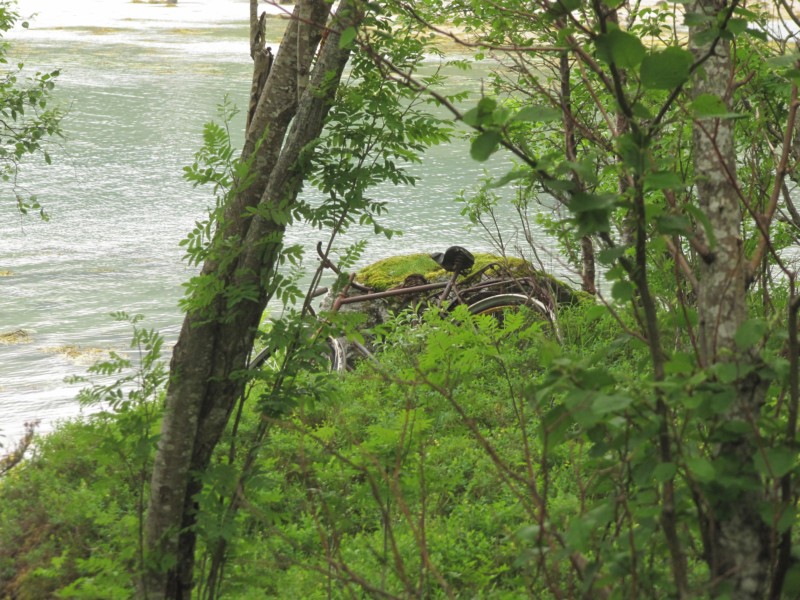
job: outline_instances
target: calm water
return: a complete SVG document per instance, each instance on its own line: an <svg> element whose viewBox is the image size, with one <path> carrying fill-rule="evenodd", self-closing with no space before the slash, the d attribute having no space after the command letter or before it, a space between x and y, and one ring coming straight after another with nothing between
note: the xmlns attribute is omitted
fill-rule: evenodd
<svg viewBox="0 0 800 600"><path fill-rule="evenodd" d="M145 325L161 330L170 344L175 340L182 318L177 306L184 281L194 272L184 264L178 243L203 215L211 199L209 190L194 189L182 179L182 167L190 163L200 143L202 124L216 117L216 107L226 94L239 106L246 106L251 66L248 49L248 2L231 0L181 0L176 7L112 0L21 0L21 14L39 13L28 30L13 31L13 55L39 71L59 67L58 100L69 112L63 124L68 139L53 150L54 164L48 168L34 163L24 168L19 186L39 197L52 217L48 223L16 214L7 189L0 205L0 270L12 273L0 279L0 333L22 329L31 335L30 343L0 347L0 437L17 438L25 421L41 418L43 431L50 428L55 420L77 414L76 387L64 384L64 376L85 373L85 357L71 358L54 350L65 346L126 352L130 335L129 326L113 321L108 313L119 310L146 315ZM416 187L383 187L375 193L392 204L387 224L405 231L401 238L371 240L364 263L394 254L438 250L457 243L475 250L490 249L490 242L478 232L468 232L455 197L482 174L483 167L471 161L463 143L434 149L414 171L421 179ZM311 247L322 233L296 228L289 232L290 241L301 241ZM353 230L350 240L371 235L369 230ZM476 87L476 81L463 79L453 85ZM545 266L560 273L557 261L550 259ZM280 21L269 30L277 43Z"/></svg>

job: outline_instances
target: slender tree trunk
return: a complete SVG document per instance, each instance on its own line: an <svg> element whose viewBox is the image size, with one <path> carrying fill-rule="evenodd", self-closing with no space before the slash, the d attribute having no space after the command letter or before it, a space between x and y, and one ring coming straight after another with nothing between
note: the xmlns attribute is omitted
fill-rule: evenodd
<svg viewBox="0 0 800 600"><path fill-rule="evenodd" d="M188 312L173 353L164 420L154 466L145 542L150 567L141 580L140 595L151 600L164 598L187 599L191 596L195 542L196 496L202 486L200 478L225 427L235 402L242 392L246 381L236 375L245 368L262 313L269 298L269 287L282 245L286 210L296 201L303 175L294 169L300 150L319 135L350 52L339 47L337 32L359 22L354 1L341 2L327 42L313 61L331 5L326 0L300 0L273 63L255 58L264 53L263 38L253 35L255 107L249 119L243 158L252 158L256 179L250 187L235 196L226 208L216 235L226 250L205 263L201 275L219 278L224 290L211 306ZM250 216L248 208L258 208L257 216ZM254 13L255 0L251 0L251 18Z"/></svg>
<svg viewBox="0 0 800 600"><path fill-rule="evenodd" d="M566 158L571 161L577 161L577 147L574 115L572 111L572 95L571 72L568 53L563 53L559 59L559 73L561 92L561 109L564 120L564 138ZM592 294L596 294L595 276L596 278L594 246L590 236L585 236L580 239L582 267L581 273L582 281L582 290ZM574 176L573 181L582 188L582 183L579 177Z"/></svg>
<svg viewBox="0 0 800 600"><path fill-rule="evenodd" d="M741 234L741 210L736 174L733 121L729 119L705 118L695 122L693 135L695 176L700 206L708 219L715 238L712 251L700 260L698 276L698 301L700 357L706 368L721 363L750 363L754 358L739 350L735 343L735 334L747 317L746 294L746 265ZM727 435L716 451L721 464L737 466L736 478L750 480L751 484L737 493L729 486L725 494L708 495L709 509L706 554L711 569L712 585L731 584L728 597L737 600L765 598L769 565L769 533L758 512L761 488L752 460L757 450L756 441L746 434ZM694 95L712 94L730 103L733 75L729 44L723 40L702 44L696 44L696 31L692 31L692 48L697 58L708 57L694 78ZM764 385L754 376L741 378L734 382L735 399L730 409L720 417L723 421L749 423L757 418L764 395ZM711 0L699 0L691 9L716 16L727 5ZM706 237L701 227L697 234Z"/></svg>

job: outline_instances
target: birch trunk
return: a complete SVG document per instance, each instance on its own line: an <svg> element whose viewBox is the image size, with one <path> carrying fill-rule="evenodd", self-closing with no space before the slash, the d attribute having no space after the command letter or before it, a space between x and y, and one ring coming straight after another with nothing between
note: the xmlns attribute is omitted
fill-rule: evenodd
<svg viewBox="0 0 800 600"><path fill-rule="evenodd" d="M754 358L740 351L735 344L735 334L747 317L746 292L747 263L743 252L741 203L736 175L736 157L734 143L734 123L733 119L706 118L695 120L693 131L695 181L701 210L707 217L716 242L712 244L701 227L697 233L713 249L698 262L698 305L700 356L705 368L721 363L750 363ZM725 492L707 498L706 557L711 569L712 586L731 585L729 597L736 600L765 598L769 568L769 533L758 512L758 504L761 499L760 488L752 459L757 450L754 440L745 433L734 437L728 435L715 452L729 464L738 464L737 479L750 481L738 491L727 486ZM697 59L706 59L692 81L694 97L709 93L722 99L730 106L734 77L729 43L722 39L702 44L697 43L697 29L691 32L692 49ZM763 385L754 377L745 377L733 382L735 398L730 409L719 417L724 422L756 420L764 393ZM696 12L716 15L726 5L712 0L700 0L690 8Z"/></svg>

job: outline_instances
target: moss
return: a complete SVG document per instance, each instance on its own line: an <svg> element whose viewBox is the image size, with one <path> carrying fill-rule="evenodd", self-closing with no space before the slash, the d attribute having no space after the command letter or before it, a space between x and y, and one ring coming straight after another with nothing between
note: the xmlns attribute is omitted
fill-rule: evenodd
<svg viewBox="0 0 800 600"><path fill-rule="evenodd" d="M401 285L408 276L414 274L422 275L430 282L445 280L450 275L443 269L427 254L415 254L395 256L384 259L363 268L357 273L356 280L366 286L377 291L383 291ZM532 266L523 259L515 258L505 258L491 254L479 253L475 255L475 264L470 272L478 270L492 263L498 263L503 271L508 270L511 275L531 274Z"/></svg>
<svg viewBox="0 0 800 600"><path fill-rule="evenodd" d="M419 253L408 255L394 256L379 261L365 267L358 272L356 276L357 281L375 290L382 291L401 284L408 275L415 274L421 274L428 279L428 274L442 269L426 254Z"/></svg>

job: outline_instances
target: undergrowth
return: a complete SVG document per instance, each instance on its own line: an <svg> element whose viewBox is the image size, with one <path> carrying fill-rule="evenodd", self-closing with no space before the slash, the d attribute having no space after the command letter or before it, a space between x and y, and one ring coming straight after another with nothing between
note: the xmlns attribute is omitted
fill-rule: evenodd
<svg viewBox="0 0 800 600"><path fill-rule="evenodd" d="M632 345L609 314L598 315L586 304L562 310L563 346L549 340L541 326L521 313L506 316L502 326L490 317L474 317L463 311L444 319L430 313L414 328L385 326L379 368L367 361L343 377L328 373L297 375L292 410L259 412L259 383L221 447L200 500L198 597L211 597L203 558L222 539L227 545L223 580L212 584L218 597L243 598L295 598L412 597L548 598L553 587L575 591L578 584L566 568L540 565L533 533L541 517L533 489L547 489L547 518L564 529L588 507L587 476L581 469L591 447L574 432L562 432L564 443L548 443L548 416L561 401L558 394L537 398L561 362L593 361L601 354L611 375L635 385L637 365L645 353ZM20 599L49 597L130 598L139 564L141 501L148 472L138 471L142 451L151 456L155 426L149 417L159 401L154 397L66 424L38 441L35 455L12 471L0 484L0 596ZM244 483L238 479L247 456L255 456L256 468ZM221 499L232 494L239 499L235 513ZM266 437L255 434L267 422Z"/></svg>

